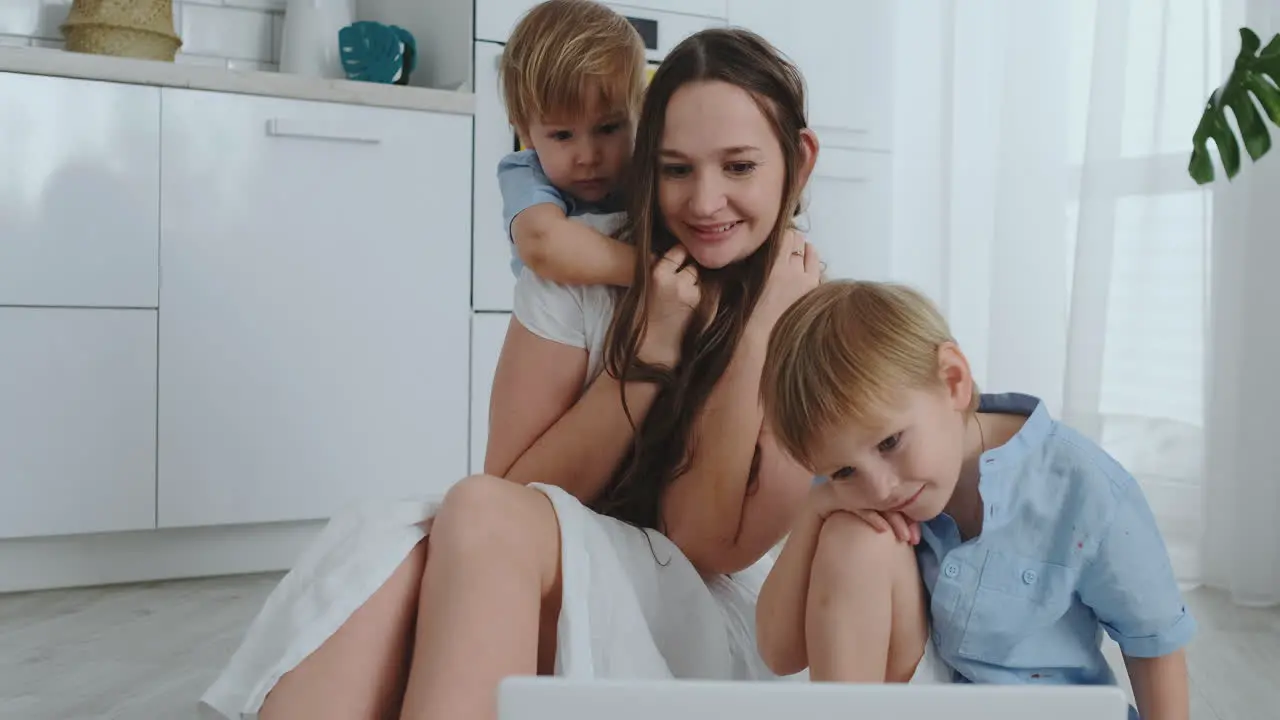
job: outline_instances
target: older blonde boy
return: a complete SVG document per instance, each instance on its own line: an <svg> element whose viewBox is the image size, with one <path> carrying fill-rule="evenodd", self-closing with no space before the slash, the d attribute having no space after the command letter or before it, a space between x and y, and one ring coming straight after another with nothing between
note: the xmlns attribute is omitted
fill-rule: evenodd
<svg viewBox="0 0 1280 720"><path fill-rule="evenodd" d="M634 248L570 218L611 213L625 211L619 186L630 160L644 84L645 59L642 39L627 19L606 6L590 0L547 0L526 13L512 33L501 59L500 76L507 114L525 149L511 153L499 163L498 176L503 200L505 225L513 243L512 270L518 277L522 264L544 279L567 285L630 285L634 268Z"/></svg>

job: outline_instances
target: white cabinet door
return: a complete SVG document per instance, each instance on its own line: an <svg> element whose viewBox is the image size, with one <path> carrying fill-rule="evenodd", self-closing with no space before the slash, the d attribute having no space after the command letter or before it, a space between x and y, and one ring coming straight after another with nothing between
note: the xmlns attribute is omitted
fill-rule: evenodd
<svg viewBox="0 0 1280 720"><path fill-rule="evenodd" d="M471 417L470 450L470 474L483 473L489 423L489 405L493 380L500 354L511 319L511 313L475 313L472 322Z"/></svg>
<svg viewBox="0 0 1280 720"><path fill-rule="evenodd" d="M840 3L829 0L728 0L728 20L731 25L743 26L762 35L796 63L805 77L808 94L809 121L826 147L891 150L893 58L893 0L848 0Z"/></svg>
<svg viewBox="0 0 1280 720"><path fill-rule="evenodd" d="M868 280L889 280L892 272L892 158L889 154L827 148L820 151L818 163L809 181L800 225L820 252L829 278L852 278Z"/></svg>
<svg viewBox="0 0 1280 720"><path fill-rule="evenodd" d="M500 159L515 149L516 139L507 119L498 84L497 69L503 46L495 43L477 42L475 46L475 137L473 191L473 305L476 310L491 311L511 311L515 281L511 268L512 247L503 222L503 205L496 172Z"/></svg>
<svg viewBox="0 0 1280 720"><path fill-rule="evenodd" d="M159 525L164 527L320 519L359 499L441 491L466 475L468 415L471 121L469 117L179 90L164 91L162 273L160 336Z"/></svg>
<svg viewBox="0 0 1280 720"><path fill-rule="evenodd" d="M152 529L155 522L156 349L156 311L0 307L0 538L9 538Z"/></svg>
<svg viewBox="0 0 1280 720"><path fill-rule="evenodd" d="M0 73L0 305L155 308L158 290L159 162L159 88L33 75Z"/></svg>

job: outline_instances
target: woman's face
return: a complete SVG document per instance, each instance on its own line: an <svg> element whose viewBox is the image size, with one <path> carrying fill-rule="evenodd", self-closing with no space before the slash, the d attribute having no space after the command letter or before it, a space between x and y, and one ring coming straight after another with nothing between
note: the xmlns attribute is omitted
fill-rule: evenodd
<svg viewBox="0 0 1280 720"><path fill-rule="evenodd" d="M766 116L752 96L740 87L721 81L703 81L684 85L673 94L668 105L660 147L658 189L659 206L666 225L698 264L707 268L721 268L748 257L763 245L778 218L787 169L783 151Z"/></svg>

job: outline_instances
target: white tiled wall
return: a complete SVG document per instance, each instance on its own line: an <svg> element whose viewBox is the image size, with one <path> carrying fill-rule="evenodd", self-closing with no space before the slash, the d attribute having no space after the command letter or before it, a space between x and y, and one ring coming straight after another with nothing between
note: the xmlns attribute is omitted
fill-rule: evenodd
<svg viewBox="0 0 1280 720"><path fill-rule="evenodd" d="M184 42L176 62L251 70L276 70L278 66L280 37L285 0L174 0L175 29ZM65 21L72 0L0 0L0 45L50 47L63 47L63 37L59 27Z"/></svg>

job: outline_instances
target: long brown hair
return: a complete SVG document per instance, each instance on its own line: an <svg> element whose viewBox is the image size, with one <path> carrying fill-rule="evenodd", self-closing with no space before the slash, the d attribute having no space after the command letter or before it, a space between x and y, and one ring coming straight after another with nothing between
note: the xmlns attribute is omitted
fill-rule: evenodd
<svg viewBox="0 0 1280 720"><path fill-rule="evenodd" d="M693 453L695 420L729 363L781 247L781 239L799 210L804 155L800 133L806 127L804 82L799 70L759 35L740 28L704 30L685 39L670 52L653 77L643 102L627 189L630 207L622 232L639 250L633 283L617 305L605 348L605 370L622 381L646 380L660 383L662 388L638 430L631 450L593 506L595 510L640 527L664 531L660 509L665 490L686 470ZM702 81L724 81L750 93L769 122L781 147L787 168L777 221L760 249L744 260L719 270L698 269L703 301L690 322L682 344L681 362L673 371L646 365L637 360L637 352L646 329L652 263L677 242L665 224L658 206L660 154L668 103L679 87Z"/></svg>

